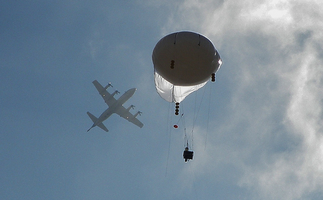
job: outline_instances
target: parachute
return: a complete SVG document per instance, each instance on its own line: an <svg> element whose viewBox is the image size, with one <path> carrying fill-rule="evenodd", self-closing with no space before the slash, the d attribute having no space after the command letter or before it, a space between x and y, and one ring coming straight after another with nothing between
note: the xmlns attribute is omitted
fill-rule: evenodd
<svg viewBox="0 0 323 200"><path fill-rule="evenodd" d="M213 82L215 79L215 73L220 67L222 63L220 56L210 40L203 36L197 33L185 31L170 34L161 39L156 45L153 51L152 58L154 66L155 85L158 93L165 101L179 103L184 100L186 96L203 87L211 77Z"/></svg>

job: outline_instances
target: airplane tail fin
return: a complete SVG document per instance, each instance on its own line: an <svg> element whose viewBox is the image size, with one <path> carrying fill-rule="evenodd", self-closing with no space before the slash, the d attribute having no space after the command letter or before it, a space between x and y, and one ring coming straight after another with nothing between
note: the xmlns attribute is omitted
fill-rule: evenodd
<svg viewBox="0 0 323 200"><path fill-rule="evenodd" d="M94 124L96 122L98 118L97 118L92 114L89 112L87 112L88 116L90 117ZM96 125L105 131L108 132L109 130L105 127L103 123L99 123L101 124ZM92 127L88 130L89 131Z"/></svg>

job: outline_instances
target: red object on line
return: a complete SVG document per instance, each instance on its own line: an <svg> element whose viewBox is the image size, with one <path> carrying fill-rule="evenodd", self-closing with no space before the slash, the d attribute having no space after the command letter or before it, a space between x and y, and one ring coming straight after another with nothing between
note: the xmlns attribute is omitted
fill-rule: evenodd
<svg viewBox="0 0 323 200"><path fill-rule="evenodd" d="M178 128L178 125L174 125L174 128Z"/></svg>

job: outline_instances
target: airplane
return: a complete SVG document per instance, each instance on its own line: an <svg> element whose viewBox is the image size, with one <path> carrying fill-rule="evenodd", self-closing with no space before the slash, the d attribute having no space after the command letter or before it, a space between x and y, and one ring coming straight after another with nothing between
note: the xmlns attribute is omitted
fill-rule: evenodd
<svg viewBox="0 0 323 200"><path fill-rule="evenodd" d="M104 126L103 121L104 121L108 118L114 113L118 114L121 118L122 117L130 122L131 122L141 128L143 127L143 123L139 121L136 117L142 113L139 111L135 114L134 115L129 112L132 107L133 110L134 106L132 105L130 106L126 109L123 105L126 101L132 97L136 90L136 88L134 88L130 89L123 94L120 98L116 100L113 95L120 93L117 90L111 94L106 90L110 87L112 87L111 83L104 87L96 80L92 82L102 97L109 108L104 111L98 118L89 112L87 112L88 116L90 117L93 122L93 124L91 128L86 131L90 131L93 127L97 126L107 132L110 131Z"/></svg>

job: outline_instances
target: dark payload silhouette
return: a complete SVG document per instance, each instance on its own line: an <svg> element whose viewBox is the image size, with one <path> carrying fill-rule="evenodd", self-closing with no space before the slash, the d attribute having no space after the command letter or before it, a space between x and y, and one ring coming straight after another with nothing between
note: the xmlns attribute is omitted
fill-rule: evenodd
<svg viewBox="0 0 323 200"><path fill-rule="evenodd" d="M190 148L186 147L183 153L183 157L186 163L188 160L192 160L193 158L193 151L189 151L189 149Z"/></svg>

